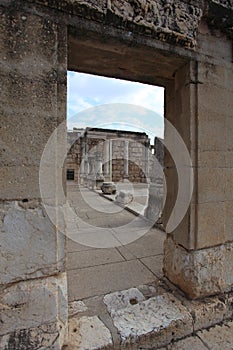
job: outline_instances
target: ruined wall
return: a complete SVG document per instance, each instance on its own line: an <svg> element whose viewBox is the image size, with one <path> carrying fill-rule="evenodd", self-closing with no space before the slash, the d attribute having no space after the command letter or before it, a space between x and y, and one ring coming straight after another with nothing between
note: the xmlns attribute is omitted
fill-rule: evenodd
<svg viewBox="0 0 233 350"><path fill-rule="evenodd" d="M65 239L50 221L43 207L39 185L39 170L42 153L49 137L59 123L65 119L66 87L66 28L57 22L56 18L39 12L35 13L15 2L8 2L0 5L0 63L1 98L0 117L0 174L0 269L0 348L5 350L10 349L59 349L64 342L67 328L67 300L65 262ZM48 166L52 169L52 179L48 176L47 181L53 181L60 169L54 157ZM57 135L60 146L65 145L65 133ZM46 198L55 206L56 193L53 198Z"/></svg>
<svg viewBox="0 0 233 350"><path fill-rule="evenodd" d="M75 177L74 181L78 182L81 174L81 165L82 159L88 157L88 155L98 155L102 161L102 170L105 174L105 166L107 162L109 169L111 161L111 180L115 182L123 181L125 177L131 182L146 183L149 179L149 167L152 166L151 157L150 142L148 136L144 133L115 130L95 129L88 128L81 134L76 132L76 142L73 136L74 132L68 132L68 138L73 146L69 148L66 160L66 169L75 169ZM105 157L106 143L110 141L111 139L111 160L106 161ZM124 166L126 156L125 151L125 139L128 143L128 173L126 177ZM109 180L109 174L106 174L106 181ZM109 148L109 143L107 147Z"/></svg>
<svg viewBox="0 0 233 350"><path fill-rule="evenodd" d="M232 210L233 206L232 139L233 120L232 115L232 33L233 5L231 0L165 1L124 0L60 1L35 0L21 1L2 0L0 6L1 105L0 110L1 121L0 136L1 172L0 180L1 196L0 233L1 237L0 258L1 273L0 282L0 302L1 306L0 325L0 348L7 350L42 348L61 349L65 337L67 318L67 309L64 236L60 235L55 225L50 222L43 208L39 186L39 165L46 142L57 125L65 118L66 91L67 27L68 31L68 64L70 69L166 86L166 116L180 133L190 153L194 175L194 193L184 219L177 227L170 231L165 246L165 272L167 277L193 298L219 293L232 289L233 239ZM165 157L165 166L168 189L167 200L164 216L167 223L177 195L176 169L170 159ZM52 205L63 203L56 191L57 179L62 175L62 166L57 163L59 149L49 163L47 182L53 191L49 191L46 201ZM172 150L176 145L166 123L165 140ZM57 134L58 146L65 147L66 129ZM180 156L179 163L185 172L187 165ZM181 207L187 198L179 197L178 203ZM186 188L191 186L183 177Z"/></svg>

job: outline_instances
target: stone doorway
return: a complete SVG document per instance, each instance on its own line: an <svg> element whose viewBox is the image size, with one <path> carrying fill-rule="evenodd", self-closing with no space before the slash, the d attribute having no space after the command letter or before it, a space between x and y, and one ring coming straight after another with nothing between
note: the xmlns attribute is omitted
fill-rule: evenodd
<svg viewBox="0 0 233 350"><path fill-rule="evenodd" d="M79 128L79 122L83 126L82 112L67 123L75 127L72 131L68 131L68 143L70 147L66 163L67 171L74 167L79 175L75 175L75 183L67 183L67 197L80 223L76 228L71 228L72 232L67 232L68 237L74 237L68 240L67 261L68 289L69 302L82 301L89 304L94 297L102 298L107 293L130 288L150 283L155 290L159 282L159 278L162 274L164 233L161 226L153 227L158 220L157 211L161 210L158 205L160 200L162 207L163 157L162 142L159 149L159 141L148 127L146 118L153 116L158 129L161 122L155 112L147 111L143 107L124 104L114 115L111 109L112 120L109 127L101 128ZM116 193L105 195L101 190L95 177L95 185L91 186L90 181L91 175L96 175L104 177L102 181L113 181L116 188ZM133 119L145 124L144 128L130 124L130 120L126 120L132 111L124 110L124 120L132 129L127 131L127 126L120 125L122 110L127 107L133 109ZM108 117L108 109L101 108L101 114L93 108L99 125L105 125ZM111 82L120 89L121 85L114 80L100 78L95 82L109 86ZM158 189L157 206L152 204L154 197L149 199L149 192L151 187ZM138 84L141 94L147 87L156 99L156 93L163 96L163 93L142 84ZM85 241L84 235L90 235L93 230L93 241ZM89 108L86 124L93 113ZM82 227L81 220L89 225L89 229ZM114 118L116 118L119 129L114 129ZM124 195L124 203L119 200L120 194ZM127 86L132 87L133 83L128 82ZM87 95L89 99L97 97ZM156 181L161 181L156 188ZM161 105L165 104L162 97ZM114 109L119 107L114 103ZM149 136L144 130L149 130ZM80 231L75 236L75 230ZM85 77L79 75L80 79ZM90 79L89 75L85 76Z"/></svg>

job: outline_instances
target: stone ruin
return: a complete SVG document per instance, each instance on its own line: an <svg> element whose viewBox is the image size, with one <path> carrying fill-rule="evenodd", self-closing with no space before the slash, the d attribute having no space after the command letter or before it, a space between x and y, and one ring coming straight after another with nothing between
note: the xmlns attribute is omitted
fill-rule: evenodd
<svg viewBox="0 0 233 350"><path fill-rule="evenodd" d="M163 213L163 220L167 234L164 249L164 273L167 279L181 290L190 298L202 298L231 292L233 284L233 223L232 219L233 201L233 174L232 170L233 142L232 56L233 18L233 5L231 0L147 0L101 0L85 1L73 0L49 1L45 0L9 1L1 0L0 5L1 85L1 126L0 131L1 177L0 229L1 235L0 258L1 273L0 278L0 348L5 350L40 349L61 349L67 341L68 316L66 274L66 251L65 238L50 221L44 209L45 202L51 207L63 206L65 198L60 195L60 180L64 167L58 156L66 149L66 126L59 128L56 134L57 145L52 157L45 165L46 177L40 171L41 158L48 139L57 127L66 119L66 69L132 80L165 87L165 148L164 165L167 187L166 203ZM40 190L42 180L48 184L48 191L43 202ZM185 154L179 148L184 142L192 163L186 161ZM182 139L171 132L171 123ZM179 214L187 208L182 219Z"/></svg>
<svg viewBox="0 0 233 350"><path fill-rule="evenodd" d="M115 130L96 128L87 128L84 130L74 130L67 133L69 149L66 161L67 177L69 180L71 171L73 172L72 180L81 184L88 183L88 175L97 180L101 180L117 182L127 180L134 183L145 183L149 182L150 170L153 160L152 150L154 146L150 144L150 138L143 132L137 132L122 130Z"/></svg>

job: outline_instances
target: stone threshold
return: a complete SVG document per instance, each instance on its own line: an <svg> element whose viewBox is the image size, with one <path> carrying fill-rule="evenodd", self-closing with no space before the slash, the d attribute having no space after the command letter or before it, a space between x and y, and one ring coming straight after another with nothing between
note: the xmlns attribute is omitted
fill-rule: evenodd
<svg viewBox="0 0 233 350"><path fill-rule="evenodd" d="M103 316L88 314L88 308L85 301L75 301L70 304L69 333L69 343L63 350L111 350L115 349L124 350L132 350L161 349L181 339L192 336L193 338L199 332L221 323L227 320L231 320L233 315L233 293L229 293L218 296L205 298L201 300L189 300L175 290L171 290L167 285L163 285L158 289L152 284L142 286L108 294L101 297L103 304L106 309L111 322L107 321Z"/></svg>

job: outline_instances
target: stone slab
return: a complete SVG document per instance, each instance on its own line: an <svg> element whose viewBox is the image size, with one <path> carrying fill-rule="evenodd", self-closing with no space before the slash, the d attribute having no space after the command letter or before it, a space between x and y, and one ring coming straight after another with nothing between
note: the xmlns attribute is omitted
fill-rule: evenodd
<svg viewBox="0 0 233 350"><path fill-rule="evenodd" d="M8 350L25 349L33 349L48 350L46 349L55 350L62 350L63 341L61 339L61 327L56 322L51 324L47 324L39 326L35 328L16 330L16 331L0 337L0 349Z"/></svg>
<svg viewBox="0 0 233 350"><path fill-rule="evenodd" d="M140 301L133 305L129 305L126 307L121 309L117 309L118 303L115 292L105 297L105 302L113 320L115 326L120 334L122 341L122 349L135 349L142 348L146 345L148 349L153 346L160 347L166 345L173 340L186 336L192 333L193 331L191 314L187 310L172 294L168 293L162 294L144 301ZM113 305L115 300L117 305Z"/></svg>
<svg viewBox="0 0 233 350"><path fill-rule="evenodd" d="M53 226L45 214L41 204L37 201L24 203L20 201L1 203L0 206L0 239L1 243L0 254L0 263L1 269L0 284L11 283L22 280L52 275L65 270L65 237L62 235L58 235ZM25 208L25 204L29 205L29 208Z"/></svg>
<svg viewBox="0 0 233 350"><path fill-rule="evenodd" d="M213 350L218 350L222 349L227 350L232 350L233 346L232 347L233 341L233 322L230 322L222 326L218 325L207 330L204 330L197 333L197 334L203 342L205 344L206 344L207 348Z"/></svg>
<svg viewBox="0 0 233 350"><path fill-rule="evenodd" d="M80 313L82 313L88 310L88 309L84 302L80 300L81 301L74 301L69 303L68 308L68 313L69 317L72 317Z"/></svg>
<svg viewBox="0 0 233 350"><path fill-rule="evenodd" d="M56 323L61 325L61 334L66 326L68 317L66 280L66 273L51 277L16 283L5 288L0 294L0 307L1 311L0 316L0 321L1 325L0 332L0 336L16 332L20 332L23 330L29 330L32 328L43 326L45 324L52 324Z"/></svg>
<svg viewBox="0 0 233 350"><path fill-rule="evenodd" d="M202 300L191 300L183 299L183 304L187 307L188 311L192 314L193 319L194 331L199 331L197 330L208 328L216 324L221 323L225 319L231 317L231 314L229 314L230 308L228 304L230 300L229 296L224 301L224 298L212 297L205 298Z"/></svg>
<svg viewBox="0 0 233 350"><path fill-rule="evenodd" d="M172 238L167 238L165 242L164 269L166 277L173 283L177 285L191 298L198 298L226 292L231 290L233 282L232 268L233 260L233 243L228 243L212 248L208 248L189 252L185 249L174 242Z"/></svg>
<svg viewBox="0 0 233 350"><path fill-rule="evenodd" d="M144 301L145 299L144 295L136 288L130 288L130 289L122 291L118 291L114 293L108 294L103 298L104 303L106 304L107 308L110 313L116 312L121 309L124 309L139 302Z"/></svg>
<svg viewBox="0 0 233 350"><path fill-rule="evenodd" d="M140 259L144 265L146 265L150 270L151 271L159 278L161 278L163 275L163 255L158 255L156 256L151 256Z"/></svg>
<svg viewBox="0 0 233 350"><path fill-rule="evenodd" d="M154 281L156 278L142 263L136 260L122 262L111 264L103 265L76 270L69 271L68 276L68 293L70 301L82 299L98 295L106 294L114 291L121 290L142 284L145 284Z"/></svg>
<svg viewBox="0 0 233 350"><path fill-rule="evenodd" d="M113 346L111 334L107 327L103 324L97 316L89 317L84 316L79 319L73 318L69 320L69 344L66 350L99 350L103 349L104 350L113 349Z"/></svg>
<svg viewBox="0 0 233 350"><path fill-rule="evenodd" d="M166 237L164 233L164 232L158 230L154 228L153 228L143 236L137 240L122 247L118 247L118 248L121 253L126 259L131 259L133 255L134 256L138 258L143 258L148 256L152 256L156 255L163 254L163 244ZM136 231L136 226L135 229Z"/></svg>
<svg viewBox="0 0 233 350"><path fill-rule="evenodd" d="M174 343L175 344L169 344L167 348L167 350L204 350L209 349L209 348L205 346L201 340L196 336L192 336L194 337L188 337L179 341Z"/></svg>
<svg viewBox="0 0 233 350"><path fill-rule="evenodd" d="M67 268L68 270L88 267L95 266L112 263L117 262L124 261L124 260L120 253L115 249L114 249L108 248L110 249L95 249L84 251L68 253L67 258Z"/></svg>

